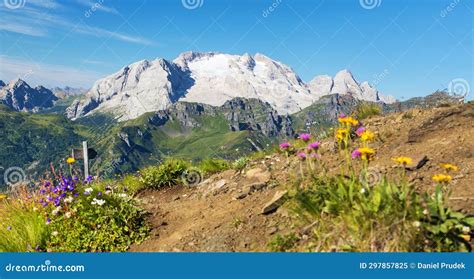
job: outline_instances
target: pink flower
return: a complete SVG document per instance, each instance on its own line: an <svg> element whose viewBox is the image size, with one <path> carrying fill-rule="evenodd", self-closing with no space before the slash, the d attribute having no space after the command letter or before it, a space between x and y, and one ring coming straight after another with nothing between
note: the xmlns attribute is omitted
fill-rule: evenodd
<svg viewBox="0 0 474 279"><path fill-rule="evenodd" d="M299 140L300 139L306 142L310 140L311 139L311 135L308 133L303 133L299 136Z"/></svg>
<svg viewBox="0 0 474 279"><path fill-rule="evenodd" d="M296 155L302 159L306 159L307 156L306 153L302 152L301 152Z"/></svg>
<svg viewBox="0 0 474 279"><path fill-rule="evenodd" d="M339 116L339 118L346 118L347 116L343 113L342 112Z"/></svg>
<svg viewBox="0 0 474 279"><path fill-rule="evenodd" d="M360 157L361 157L362 153L357 149L353 151L352 154L352 159L354 159Z"/></svg>
<svg viewBox="0 0 474 279"><path fill-rule="evenodd" d="M288 142L284 142L279 145L280 149L285 150L291 147L291 144Z"/></svg>
<svg viewBox="0 0 474 279"><path fill-rule="evenodd" d="M362 126L360 127L356 130L356 134L359 136L360 136L367 130Z"/></svg>
<svg viewBox="0 0 474 279"><path fill-rule="evenodd" d="M308 150L313 150L318 149L321 144L321 142L317 141L315 142L313 142L308 145Z"/></svg>

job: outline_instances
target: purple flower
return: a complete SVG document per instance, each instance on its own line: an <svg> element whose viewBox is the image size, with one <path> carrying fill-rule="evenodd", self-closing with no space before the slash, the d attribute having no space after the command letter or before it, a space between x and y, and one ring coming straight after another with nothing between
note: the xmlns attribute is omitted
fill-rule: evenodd
<svg viewBox="0 0 474 279"><path fill-rule="evenodd" d="M46 190L45 189L41 189L40 192L40 194L44 195L46 192Z"/></svg>
<svg viewBox="0 0 474 279"><path fill-rule="evenodd" d="M43 207L47 207L48 205L48 203L43 199L42 198L39 202Z"/></svg>
<svg viewBox="0 0 474 279"><path fill-rule="evenodd" d="M298 157L302 159L306 159L307 155L305 154L307 153L301 152L297 154Z"/></svg>
<svg viewBox="0 0 474 279"><path fill-rule="evenodd" d="M80 179L76 176L74 176L73 179L74 181L78 181Z"/></svg>
<svg viewBox="0 0 474 279"><path fill-rule="evenodd" d="M279 145L280 149L285 150L291 147L291 144L288 142L284 142Z"/></svg>
<svg viewBox="0 0 474 279"><path fill-rule="evenodd" d="M49 225L51 223L51 219L49 218L47 218L46 221L46 225Z"/></svg>
<svg viewBox="0 0 474 279"><path fill-rule="evenodd" d="M11 231L12 230L12 226L8 226L7 229L9 231Z"/></svg>
<svg viewBox="0 0 474 279"><path fill-rule="evenodd" d="M35 249L38 253L40 251L40 247L38 244L35 248Z"/></svg>
<svg viewBox="0 0 474 279"><path fill-rule="evenodd" d="M306 142L310 140L311 139L311 135L308 133L303 133L299 136L299 140L300 139Z"/></svg>
<svg viewBox="0 0 474 279"><path fill-rule="evenodd" d="M357 149L353 151L352 154L352 159L354 159L360 157L361 157L362 153Z"/></svg>
<svg viewBox="0 0 474 279"><path fill-rule="evenodd" d="M313 142L308 145L308 150L313 150L318 149L321 144L321 142L317 141L315 142Z"/></svg>
<svg viewBox="0 0 474 279"><path fill-rule="evenodd" d="M102 197L102 192L98 192L97 196L100 197Z"/></svg>
<svg viewBox="0 0 474 279"><path fill-rule="evenodd" d="M78 197L79 195L79 193L74 193L73 195L74 197Z"/></svg>
<svg viewBox="0 0 474 279"><path fill-rule="evenodd" d="M362 126L360 127L356 130L356 134L359 136L361 136L363 132L364 133L366 131L365 127Z"/></svg>
<svg viewBox="0 0 474 279"><path fill-rule="evenodd" d="M48 181L46 181L44 184L45 187L48 187L52 184Z"/></svg>
<svg viewBox="0 0 474 279"><path fill-rule="evenodd" d="M346 118L347 116L343 113L342 112L339 116L339 118Z"/></svg>

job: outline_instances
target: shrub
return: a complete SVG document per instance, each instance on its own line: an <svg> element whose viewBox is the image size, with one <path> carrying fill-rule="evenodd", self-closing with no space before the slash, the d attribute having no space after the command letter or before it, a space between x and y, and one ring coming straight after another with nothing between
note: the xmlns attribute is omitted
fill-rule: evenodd
<svg viewBox="0 0 474 279"><path fill-rule="evenodd" d="M211 158L207 158L198 163L198 169L202 171L205 174L211 174L226 170L230 168L230 165L228 161L221 159Z"/></svg>
<svg viewBox="0 0 474 279"><path fill-rule="evenodd" d="M25 252L38 250L41 247L45 247L48 236L49 238L48 228L42 215L31 207L26 205L22 205L16 201L0 202L0 252Z"/></svg>
<svg viewBox="0 0 474 279"><path fill-rule="evenodd" d="M141 176L140 181L145 188L152 188L156 189L168 186L176 185L180 183L182 174L189 168L189 164L182 160L178 160L168 159L159 166L155 166L149 167L145 169L141 172Z"/></svg>
<svg viewBox="0 0 474 279"><path fill-rule="evenodd" d="M369 102L362 102L357 106L355 114L358 119L365 119L372 116L379 115L380 115L381 111L381 109L379 105L375 103Z"/></svg>
<svg viewBox="0 0 474 279"><path fill-rule="evenodd" d="M83 252L108 251L126 251L131 244L143 241L147 237L148 229L145 219L145 212L137 207L134 201L130 197L125 194L105 194L95 189L94 185L90 185L92 190L86 195L79 195L70 207L62 209L51 222L50 227L51 237L48 243L48 248L53 251L64 252L70 251Z"/></svg>

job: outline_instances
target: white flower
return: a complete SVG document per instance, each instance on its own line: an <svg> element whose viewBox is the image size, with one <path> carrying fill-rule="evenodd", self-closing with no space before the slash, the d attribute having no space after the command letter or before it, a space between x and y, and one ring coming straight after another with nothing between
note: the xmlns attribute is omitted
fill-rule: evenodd
<svg viewBox="0 0 474 279"><path fill-rule="evenodd" d="M53 231L52 234L52 236L57 236L58 234L58 232L57 231Z"/></svg>
<svg viewBox="0 0 474 279"><path fill-rule="evenodd" d="M96 205L101 206L104 204L105 204L105 200L99 199L94 198L92 202L91 203L92 205Z"/></svg>
<svg viewBox="0 0 474 279"><path fill-rule="evenodd" d="M56 207L52 212L53 215L58 215L59 211L60 213L61 207L60 206L58 207Z"/></svg>
<svg viewBox="0 0 474 279"><path fill-rule="evenodd" d="M124 193L120 193L119 195L118 193L118 197L123 198L127 198L128 196L128 195Z"/></svg>
<svg viewBox="0 0 474 279"><path fill-rule="evenodd" d="M84 190L84 194L91 194L89 193L93 192L93 188L87 188L85 189Z"/></svg>
<svg viewBox="0 0 474 279"><path fill-rule="evenodd" d="M72 215L72 213L70 212L66 212L64 216L65 216L65 218L69 219Z"/></svg>
<svg viewBox="0 0 474 279"><path fill-rule="evenodd" d="M466 234L467 234L471 231L470 227L464 226L463 225L462 232Z"/></svg>
<svg viewBox="0 0 474 279"><path fill-rule="evenodd" d="M413 226L418 228L419 226L420 228L421 224L419 221L414 221L413 224Z"/></svg>
<svg viewBox="0 0 474 279"><path fill-rule="evenodd" d="M64 202L67 203L72 203L74 199L71 195L70 197L64 199Z"/></svg>
<svg viewBox="0 0 474 279"><path fill-rule="evenodd" d="M364 194L366 192L365 188L362 188L360 191L361 194Z"/></svg>
<svg viewBox="0 0 474 279"><path fill-rule="evenodd" d="M424 215L428 215L429 213L428 209L424 209L423 212Z"/></svg>

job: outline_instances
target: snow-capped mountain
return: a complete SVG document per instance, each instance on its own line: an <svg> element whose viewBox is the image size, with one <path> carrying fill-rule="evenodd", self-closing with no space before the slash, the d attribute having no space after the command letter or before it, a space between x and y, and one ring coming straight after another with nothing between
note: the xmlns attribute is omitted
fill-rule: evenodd
<svg viewBox="0 0 474 279"><path fill-rule="evenodd" d="M4 104L9 107L16 111L35 112L42 110L42 109L52 107L54 103L58 98L52 93L52 91L42 86L38 86L34 88L30 87L26 82L20 79L11 81L8 85L2 86L0 90L0 103Z"/></svg>
<svg viewBox="0 0 474 279"><path fill-rule="evenodd" d="M143 60L122 68L119 72L97 81L89 92L81 99L74 102L67 110L68 117L75 119L96 112L112 113L121 121L135 118L147 112L161 110L178 101L196 102L218 106L222 105L227 101L237 97L259 99L267 102L281 114L293 113L309 106L322 96L335 93L350 94L361 100L391 102L394 98L387 98L379 95L378 91L366 82L359 84L348 70L339 71L334 78L327 76L319 76L315 78L308 84L304 83L291 68L262 54L248 55L234 55L211 52L207 53L185 52L180 55L172 62L162 59L151 61Z"/></svg>

